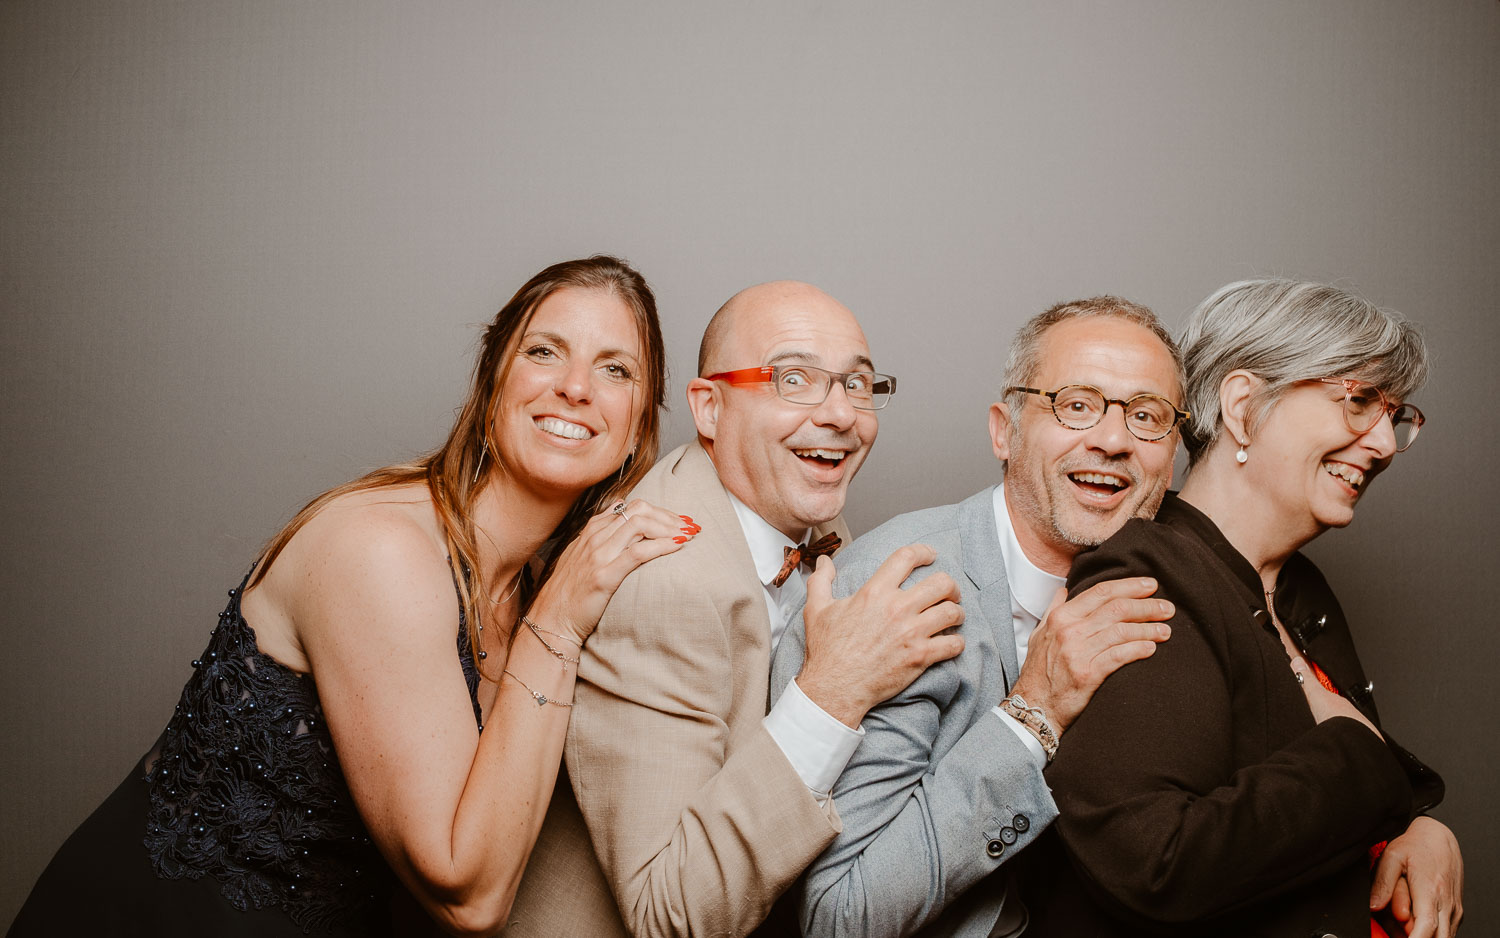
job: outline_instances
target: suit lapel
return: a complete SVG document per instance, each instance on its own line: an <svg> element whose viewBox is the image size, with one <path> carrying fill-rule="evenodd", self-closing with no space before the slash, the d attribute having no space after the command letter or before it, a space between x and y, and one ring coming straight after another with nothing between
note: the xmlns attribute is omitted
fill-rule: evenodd
<svg viewBox="0 0 1500 938"><path fill-rule="evenodd" d="M713 558L705 557L703 561L730 572L739 594L754 598L755 602L746 604L748 616L740 617L753 633L759 637L758 644L768 649L770 623L766 613L763 592L747 542L727 493L718 477L711 461L699 443L694 442L687 445L680 460L673 468L673 473L697 501L705 517L694 517L705 528L715 532L714 536L706 539L713 548Z"/></svg>
<svg viewBox="0 0 1500 938"><path fill-rule="evenodd" d="M800 670L805 654L805 635L801 628L796 627L801 621L801 610L806 601L805 578L792 577L788 580L783 588L784 608L794 610L792 619L782 633L780 641L772 653L771 677L768 683L766 710L767 714L785 688L785 683L778 680L784 666L790 664L793 668L793 675Z"/></svg>
<svg viewBox="0 0 1500 938"><path fill-rule="evenodd" d="M1015 681L1019 672L1009 591L994 513L994 487L990 487L968 498L959 505L959 529L964 572L977 592L982 627L988 628L1000 654L1007 691ZM981 625L969 618L959 631Z"/></svg>
<svg viewBox="0 0 1500 938"><path fill-rule="evenodd" d="M698 442L687 444L672 471L683 487L691 492L704 517L693 516L706 530L716 532L712 537L694 539L712 547L712 553L706 552L701 562L728 573L723 579L732 580L734 595L725 597L719 608L733 609L728 622L734 657L744 660L745 666L766 680L767 690L762 696L769 698L769 682L771 666L770 623L762 585L737 515L708 455Z"/></svg>

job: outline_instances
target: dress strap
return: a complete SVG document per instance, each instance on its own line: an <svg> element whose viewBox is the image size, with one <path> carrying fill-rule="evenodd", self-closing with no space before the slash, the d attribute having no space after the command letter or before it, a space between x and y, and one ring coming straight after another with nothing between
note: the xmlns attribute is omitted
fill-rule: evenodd
<svg viewBox="0 0 1500 938"><path fill-rule="evenodd" d="M241 601L246 585L254 573L259 561L257 560L252 563L238 586L229 590L228 594L231 600L230 609L225 611L238 615Z"/></svg>

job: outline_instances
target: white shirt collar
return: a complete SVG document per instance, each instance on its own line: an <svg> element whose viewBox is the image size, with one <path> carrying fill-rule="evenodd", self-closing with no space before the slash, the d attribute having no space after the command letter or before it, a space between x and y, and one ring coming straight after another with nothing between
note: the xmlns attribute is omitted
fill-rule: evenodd
<svg viewBox="0 0 1500 938"><path fill-rule="evenodd" d="M1004 483L995 488L993 498L997 529L1013 608L1018 607L1029 615L1034 626L1045 613L1057 589L1065 584L1065 578L1047 573L1036 566L1027 558L1015 534L1004 496Z"/></svg>
<svg viewBox="0 0 1500 938"><path fill-rule="evenodd" d="M785 548L798 546L796 542L789 539L780 531L762 518L726 489L727 494L740 524L750 551L759 581L768 587L785 563ZM803 540L808 535L804 531Z"/></svg>

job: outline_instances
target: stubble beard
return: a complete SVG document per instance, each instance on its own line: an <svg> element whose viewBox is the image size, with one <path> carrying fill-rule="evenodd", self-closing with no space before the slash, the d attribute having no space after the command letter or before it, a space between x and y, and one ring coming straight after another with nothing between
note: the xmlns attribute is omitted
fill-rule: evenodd
<svg viewBox="0 0 1500 938"><path fill-rule="evenodd" d="M1135 473L1127 471L1124 467L1092 466L1059 467L1056 471L1045 473L1040 481L1046 497L1038 498L1031 480L1020 481L1018 473L1013 473L1010 467L1017 467L1018 460L1012 459L1006 473L1007 490L1021 516L1046 520L1045 530L1040 532L1055 544L1065 544L1081 550L1099 546L1116 533L1131 518L1153 518L1165 491L1165 485L1158 487L1155 493L1149 492L1134 504L1127 504L1109 511L1094 511L1077 500L1067 473L1095 469L1105 469L1118 472L1130 479L1131 489L1141 492L1142 482ZM1078 524L1085 519L1095 519L1096 524ZM1081 513L1082 519L1073 513Z"/></svg>

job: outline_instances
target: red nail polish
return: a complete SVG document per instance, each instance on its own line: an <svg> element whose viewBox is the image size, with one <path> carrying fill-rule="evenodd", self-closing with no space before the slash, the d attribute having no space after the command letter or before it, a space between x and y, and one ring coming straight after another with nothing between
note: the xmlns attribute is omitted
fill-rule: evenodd
<svg viewBox="0 0 1500 938"><path fill-rule="evenodd" d="M692 517L685 515L679 515L679 519L680 518L689 524L695 524L695 523Z"/></svg>
<svg viewBox="0 0 1500 938"><path fill-rule="evenodd" d="M676 536L672 538L674 543L678 544L682 544L686 543L689 537L685 536Z"/></svg>

